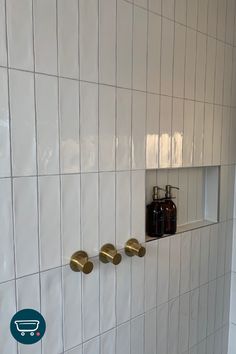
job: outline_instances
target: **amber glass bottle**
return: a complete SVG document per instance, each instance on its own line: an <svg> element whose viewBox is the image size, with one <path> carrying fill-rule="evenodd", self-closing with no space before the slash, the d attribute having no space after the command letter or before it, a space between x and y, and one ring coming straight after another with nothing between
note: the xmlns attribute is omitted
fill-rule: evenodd
<svg viewBox="0 0 236 354"><path fill-rule="evenodd" d="M163 201L164 200L159 197L159 190L162 190L158 186L154 186L153 189L153 201L151 204L147 205L146 218L146 229L147 235L151 236L152 237L159 237L163 236L164 232L164 216Z"/></svg>
<svg viewBox="0 0 236 354"><path fill-rule="evenodd" d="M175 234L177 230L177 208L175 204L172 199L172 190L173 188L178 189L180 189L179 188L171 186L172 185L167 185L166 187L166 191L164 205L164 233L167 234Z"/></svg>

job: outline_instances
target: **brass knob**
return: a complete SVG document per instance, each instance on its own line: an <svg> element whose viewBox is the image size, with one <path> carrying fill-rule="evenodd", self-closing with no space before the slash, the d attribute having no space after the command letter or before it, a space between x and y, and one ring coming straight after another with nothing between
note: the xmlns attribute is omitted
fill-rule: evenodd
<svg viewBox="0 0 236 354"><path fill-rule="evenodd" d="M109 263L109 262L115 265L118 265L121 261L122 257L120 253L119 254L113 244L105 244L101 249L99 254L99 258L101 262L105 263Z"/></svg>
<svg viewBox="0 0 236 354"><path fill-rule="evenodd" d="M70 262L70 266L73 271L78 272L83 272L84 274L88 274L92 272L93 268L93 264L92 262L88 260L88 255L86 252L82 251L76 251L72 256Z"/></svg>
<svg viewBox="0 0 236 354"><path fill-rule="evenodd" d="M131 257L133 256L144 257L146 253L146 251L145 247L142 246L137 239L132 238L126 242L125 249L125 254Z"/></svg>

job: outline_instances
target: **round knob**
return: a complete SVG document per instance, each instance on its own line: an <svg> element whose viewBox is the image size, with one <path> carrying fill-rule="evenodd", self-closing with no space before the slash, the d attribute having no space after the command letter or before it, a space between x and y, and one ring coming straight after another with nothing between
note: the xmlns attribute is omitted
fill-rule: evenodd
<svg viewBox="0 0 236 354"><path fill-rule="evenodd" d="M126 242L125 249L125 254L131 257L133 256L144 257L146 253L146 251L145 247L142 246L137 239L132 238Z"/></svg>
<svg viewBox="0 0 236 354"><path fill-rule="evenodd" d="M92 262L88 260L88 255L86 252L82 251L76 251L72 256L70 262L70 266L73 271L78 272L83 272L84 274L88 274L92 272L93 268L93 264Z"/></svg>
<svg viewBox="0 0 236 354"><path fill-rule="evenodd" d="M99 255L100 261L104 263L109 263L109 262L115 265L118 265L121 261L122 257L120 253L119 254L113 244L105 244L101 249Z"/></svg>

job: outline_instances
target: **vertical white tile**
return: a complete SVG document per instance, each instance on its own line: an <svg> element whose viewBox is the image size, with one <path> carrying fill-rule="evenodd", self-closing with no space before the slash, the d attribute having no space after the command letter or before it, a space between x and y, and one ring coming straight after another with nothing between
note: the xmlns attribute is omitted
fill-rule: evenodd
<svg viewBox="0 0 236 354"><path fill-rule="evenodd" d="M225 106L223 106L222 125L221 144L221 163L222 165L226 165L228 163L229 157L229 145L230 125L230 108Z"/></svg>
<svg viewBox="0 0 236 354"><path fill-rule="evenodd" d="M209 263L209 281L213 280L216 278L217 260L217 253L218 245L217 247L218 239L219 225L217 224L211 226L210 235L210 244Z"/></svg>
<svg viewBox="0 0 236 354"><path fill-rule="evenodd" d="M218 3L218 8L217 25L217 38L222 41L225 41L226 27L226 20L227 2L225 1L219 0Z"/></svg>
<svg viewBox="0 0 236 354"><path fill-rule="evenodd" d="M7 51L6 34L6 19L5 15L6 13L5 2L6 1L2 0L0 2L0 65L5 66L7 65Z"/></svg>
<svg viewBox="0 0 236 354"><path fill-rule="evenodd" d="M188 213L188 196L187 192L188 180L188 173L187 169L182 169L180 170L179 171L179 185L180 191L179 189L178 212L178 225L182 225L187 223Z"/></svg>
<svg viewBox="0 0 236 354"><path fill-rule="evenodd" d="M110 171L115 169L115 113L116 115L115 108L116 101L115 92L115 88L101 85L99 89L99 169L102 171Z"/></svg>
<svg viewBox="0 0 236 354"><path fill-rule="evenodd" d="M159 161L159 165L161 168L170 167L171 157L171 132L172 110L172 99L169 97L165 96L161 96L160 107L160 132Z"/></svg>
<svg viewBox="0 0 236 354"><path fill-rule="evenodd" d="M152 170L154 169L150 170L147 170L146 173L146 204L151 203L153 199L152 197L153 191L153 187L157 182L157 175L156 170Z"/></svg>
<svg viewBox="0 0 236 354"><path fill-rule="evenodd" d="M145 168L145 140L146 118L146 94L138 91L133 91L133 95L132 126L132 169L141 169Z"/></svg>
<svg viewBox="0 0 236 354"><path fill-rule="evenodd" d="M176 0L175 3L175 21L176 21L182 24L186 25L187 15L187 0Z"/></svg>
<svg viewBox="0 0 236 354"><path fill-rule="evenodd" d="M213 334L207 338L207 353L210 354L214 354L214 336Z"/></svg>
<svg viewBox="0 0 236 354"><path fill-rule="evenodd" d="M161 93L165 95L172 95L172 91L173 85L172 81L173 79L173 63L174 41L174 23L168 19L162 18L162 33L161 56Z"/></svg>
<svg viewBox="0 0 236 354"><path fill-rule="evenodd" d="M204 145L203 156L203 163L206 167L212 164L212 157L213 153L212 149L213 145L213 132L212 128L214 125L214 108L212 104L205 104L205 110L204 129L204 142L203 147Z"/></svg>
<svg viewBox="0 0 236 354"><path fill-rule="evenodd" d="M162 0L149 0L149 10L150 10L156 13L161 14L162 10L161 12L162 8L161 10L162 6Z"/></svg>
<svg viewBox="0 0 236 354"><path fill-rule="evenodd" d="M14 278L14 262L13 229L12 208L11 187L11 183L10 179L0 179L0 197L2 201L0 208L0 226L2 231L0 235L1 248L0 249L0 254L2 265L0 275L0 283Z"/></svg>
<svg viewBox="0 0 236 354"><path fill-rule="evenodd" d="M197 35L196 31L193 30L189 28L187 28L186 37L186 48L185 69L185 98L192 99L194 99L195 93L195 85L196 53L196 47Z"/></svg>
<svg viewBox="0 0 236 354"><path fill-rule="evenodd" d="M206 68L205 97L205 101L211 103L215 102L214 101L214 93L215 75L216 55L216 39L209 37L207 37L207 49L206 64Z"/></svg>
<svg viewBox="0 0 236 354"><path fill-rule="evenodd" d="M58 120L58 85L57 78L36 74L36 104L37 124L38 166L38 170L39 174L55 174L59 172L59 143Z"/></svg>
<svg viewBox="0 0 236 354"><path fill-rule="evenodd" d="M172 128L172 152L171 156L172 162L172 167L180 167L182 166L183 144L183 131L184 107L184 103L183 99L173 98L173 107Z"/></svg>
<svg viewBox="0 0 236 354"><path fill-rule="evenodd" d="M226 246L227 228L227 222L223 222L219 224L219 228L217 246L218 244L217 261L217 277L223 276L225 272L225 260Z"/></svg>
<svg viewBox="0 0 236 354"><path fill-rule="evenodd" d="M213 133L213 141L212 150L213 154L212 159L212 164L215 165L219 165L221 160L221 144L222 124L222 115L223 111L221 106L215 105L214 106L214 114Z"/></svg>
<svg viewBox="0 0 236 354"><path fill-rule="evenodd" d="M190 287L190 260L191 240L191 234L192 233L188 232L187 233L183 233L181 236L181 258L180 279L180 294L183 294L189 291Z"/></svg>
<svg viewBox="0 0 236 354"><path fill-rule="evenodd" d="M225 48L224 70L224 77L223 96L223 104L229 106L231 105L231 94L232 84L233 64L233 49L230 45L226 45Z"/></svg>
<svg viewBox="0 0 236 354"><path fill-rule="evenodd" d="M199 303L199 288L197 288L190 293L190 314L189 333L189 347L191 347L197 344L198 338L197 339L198 333L198 323Z"/></svg>
<svg viewBox="0 0 236 354"><path fill-rule="evenodd" d="M231 287L231 274L229 273L225 275L224 280L224 293L223 316L223 325L227 325L229 323L230 317L230 305Z"/></svg>
<svg viewBox="0 0 236 354"><path fill-rule="evenodd" d="M39 274L23 277L16 281L17 297L17 309L18 311L23 309L30 308L40 312L40 291L39 284L40 286L39 278ZM18 346L18 350L19 354L31 354L32 350L31 346L27 346L19 343ZM37 342L34 346L34 354L41 354L41 343Z"/></svg>
<svg viewBox="0 0 236 354"><path fill-rule="evenodd" d="M199 275L200 257L200 231L198 230L194 230L193 232L192 230L191 250L191 267L190 284L190 288L191 290L194 289L199 286L199 281L200 273Z"/></svg>
<svg viewBox="0 0 236 354"><path fill-rule="evenodd" d="M11 70L10 73L10 97L11 119L12 156L13 174L18 176L31 175L36 174L36 153L35 130L35 121L34 98L34 79L33 74L19 71Z"/></svg>
<svg viewBox="0 0 236 354"><path fill-rule="evenodd" d="M83 308L82 317L82 338L84 342L98 335L99 333L99 276L98 261L94 264L94 268L92 273L88 276L82 274L82 310Z"/></svg>
<svg viewBox="0 0 236 354"><path fill-rule="evenodd" d="M130 172L118 172L116 175L116 240L118 248L123 248L125 243L130 237L131 228L130 221L130 208L131 204L130 191L131 186L130 183L131 182L130 177Z"/></svg>
<svg viewBox="0 0 236 354"><path fill-rule="evenodd" d="M219 217L220 221L225 221L227 217L227 213L228 197L227 189L228 179L228 167L226 166L221 166L220 173L220 196L219 213Z"/></svg>
<svg viewBox="0 0 236 354"><path fill-rule="evenodd" d="M127 321L130 319L131 311L131 259L128 257L123 257L122 261L119 266L119 267L116 268L116 321L117 325L118 325Z"/></svg>
<svg viewBox="0 0 236 354"><path fill-rule="evenodd" d="M81 247L87 251L91 256L95 256L98 252L98 191L98 174L92 173L88 174L82 174L81 177Z"/></svg>
<svg viewBox="0 0 236 354"><path fill-rule="evenodd" d="M232 79L232 85L231 100L231 104L234 108L236 104L236 102L235 104L236 90L236 64L235 66L236 62L236 50L234 46L233 51L233 62Z"/></svg>
<svg viewBox="0 0 236 354"><path fill-rule="evenodd" d="M153 310L146 313L145 314L145 349L144 353L147 354L156 354L157 350L157 316L156 309Z"/></svg>
<svg viewBox="0 0 236 354"><path fill-rule="evenodd" d="M200 102L195 102L195 109L194 130L194 147L193 162L194 166L200 166L202 165L203 155L203 144L204 124L204 103Z"/></svg>
<svg viewBox="0 0 236 354"><path fill-rule="evenodd" d="M61 264L60 225L60 194L59 177L52 177L47 176L39 178L39 228L40 250L40 269L45 270L50 268L57 267Z"/></svg>
<svg viewBox="0 0 236 354"><path fill-rule="evenodd" d="M159 138L159 96L152 94L148 94L147 97L147 110L146 133L146 168L157 168L158 166Z"/></svg>
<svg viewBox="0 0 236 354"><path fill-rule="evenodd" d="M198 169L196 172L197 193L197 198L196 203L197 201L196 214L197 212L196 216L197 220L203 220L205 217L204 202L205 204L205 191L204 193L205 187L205 176L204 169Z"/></svg>
<svg viewBox="0 0 236 354"><path fill-rule="evenodd" d="M34 67L33 62L33 38L32 15L32 0L23 0L20 2L17 0L10 0L6 2L7 8L7 21L8 45L9 63L10 67L15 68L28 70L32 71Z"/></svg>
<svg viewBox="0 0 236 354"><path fill-rule="evenodd" d="M235 304L236 288L236 273L234 272L232 272L231 279L231 295L230 312L230 319L231 323L235 323L236 321L236 308Z"/></svg>
<svg viewBox="0 0 236 354"><path fill-rule="evenodd" d="M79 20L80 26L79 30L80 36L79 35L80 51L80 76L81 80L85 80L94 82L98 82L98 0L81 0L79 4Z"/></svg>
<svg viewBox="0 0 236 354"><path fill-rule="evenodd" d="M132 197L131 204L132 205L131 212L131 231L132 237L139 238L137 239L141 242L145 242L145 171L132 171L131 174L131 193Z"/></svg>
<svg viewBox="0 0 236 354"><path fill-rule="evenodd" d="M60 128L60 165L62 173L75 173L80 171L80 158L79 154L80 150L79 143L79 83L73 80L63 79L59 79L59 106Z"/></svg>
<svg viewBox="0 0 236 354"><path fill-rule="evenodd" d="M196 86L195 99L199 101L204 101L205 93L205 80L206 60L206 55L207 39L206 35L203 34L198 32L197 35L197 43L196 64Z"/></svg>
<svg viewBox="0 0 236 354"><path fill-rule="evenodd" d="M227 5L227 9L226 26L226 42L232 45L234 44L234 23L235 5L235 1L233 0L228 0Z"/></svg>
<svg viewBox="0 0 236 354"><path fill-rule="evenodd" d="M166 0L162 2L162 15L173 20L174 20L175 10L175 0Z"/></svg>
<svg viewBox="0 0 236 354"><path fill-rule="evenodd" d="M100 0L99 3L99 82L114 85L116 80L115 73L116 75L116 57L115 59L116 51L116 0Z"/></svg>
<svg viewBox="0 0 236 354"><path fill-rule="evenodd" d="M178 334L179 314L179 298L172 300L169 303L169 315L168 334L168 354L177 354L178 352L178 344L177 346L178 340Z"/></svg>
<svg viewBox="0 0 236 354"><path fill-rule="evenodd" d="M117 107L116 130L116 170L125 170L130 169L131 165L131 91L123 89L117 89Z"/></svg>
<svg viewBox="0 0 236 354"><path fill-rule="evenodd" d="M198 10L198 0L187 0L187 26L188 26L192 28L197 29Z"/></svg>
<svg viewBox="0 0 236 354"><path fill-rule="evenodd" d="M207 283L208 281L209 258L210 236L210 228L208 227L204 228L202 228L200 232L201 232L200 249L200 286Z"/></svg>
<svg viewBox="0 0 236 354"><path fill-rule="evenodd" d="M2 354L6 354L10 353L15 354L17 353L17 343L14 339L9 332L9 326L11 319L15 313L16 312L15 293L15 285L13 281L11 282L7 282L0 285L1 310L0 311L1 318L4 319L4 324L6 324L2 326L2 335L0 339L0 343Z"/></svg>
<svg viewBox="0 0 236 354"><path fill-rule="evenodd" d="M149 15L148 36L148 55L147 88L148 92L159 93L160 91L160 78L161 74L160 70L161 52L161 17L153 13L149 12L148 17Z"/></svg>
<svg viewBox="0 0 236 354"><path fill-rule="evenodd" d="M184 83L185 59L185 55L186 33L186 27L176 23L175 26L175 31L174 52L174 63L173 84L173 94L174 96L183 98L184 96Z"/></svg>
<svg viewBox="0 0 236 354"><path fill-rule="evenodd" d="M131 321L131 354L140 354L144 353L144 347L145 335L144 320L144 316L140 316L132 320Z"/></svg>
<svg viewBox="0 0 236 354"><path fill-rule="evenodd" d="M38 214L37 205L37 186L35 177L30 177L28 178L18 178L13 181L14 220L14 224L16 244L15 246L16 250L16 276L19 277L24 276L28 274L35 273L39 270L38 249L38 221L37 212Z"/></svg>
<svg viewBox="0 0 236 354"><path fill-rule="evenodd" d="M110 267L105 264L100 264L100 296L99 294L100 301L100 332L105 332L109 330L114 327L115 327L116 323L116 314L115 310L116 302L115 304L116 281L116 272L115 267L111 265ZM108 289L108 283L109 285L109 292Z"/></svg>
<svg viewBox="0 0 236 354"><path fill-rule="evenodd" d="M233 224L234 224L233 220L229 220L227 223L226 238L226 244L225 263L225 274L231 271L232 267L232 258L233 240ZM234 253L233 256L234 258Z"/></svg>
<svg viewBox="0 0 236 354"><path fill-rule="evenodd" d="M207 336L208 336L214 333L215 325L215 309L216 291L216 280L210 282L208 288L208 309L207 332Z"/></svg>
<svg viewBox="0 0 236 354"><path fill-rule="evenodd" d="M198 0L198 23L197 27L199 31L203 33L207 33L207 29L208 13L208 1L202 0Z"/></svg>
<svg viewBox="0 0 236 354"><path fill-rule="evenodd" d="M115 353L116 335L115 329L114 329L106 333L104 333L101 337L101 352L105 354L109 354L114 352Z"/></svg>
<svg viewBox="0 0 236 354"><path fill-rule="evenodd" d="M209 1L208 8L208 35L213 36L211 37L216 37L217 21L217 12L218 6L217 1L213 0L207 0Z"/></svg>
<svg viewBox="0 0 236 354"><path fill-rule="evenodd" d="M228 325L224 327L223 326L222 333L222 354L228 354L229 342L229 325Z"/></svg>
<svg viewBox="0 0 236 354"><path fill-rule="evenodd" d="M131 88L132 66L132 5L124 0L117 1L117 85L123 87Z"/></svg>
<svg viewBox="0 0 236 354"><path fill-rule="evenodd" d="M204 339L203 341L199 343L197 347L198 353L199 354L207 354L206 349L207 349L206 344L207 346L207 339Z"/></svg>
<svg viewBox="0 0 236 354"><path fill-rule="evenodd" d="M223 320L223 315L224 297L224 277L221 277L216 280L216 303L215 322L215 330L217 330L221 328Z"/></svg>
<svg viewBox="0 0 236 354"><path fill-rule="evenodd" d="M8 90L8 86L7 69L0 68L0 89L1 93L0 102L0 122L1 126L0 139L0 152L1 150L0 159L0 177L5 177L10 176L10 141L9 112L8 103L9 105Z"/></svg>
<svg viewBox="0 0 236 354"><path fill-rule="evenodd" d="M205 337L206 339L207 331L207 315L208 295L208 284L204 285L205 286L200 287L199 299L198 318L198 342L201 342Z"/></svg>
<svg viewBox="0 0 236 354"><path fill-rule="evenodd" d="M180 266L181 252L180 254L181 246L181 237L180 235L176 235L176 236L170 239L170 270L169 275L170 273L169 280L169 299L173 299L179 296L180 292Z"/></svg>
<svg viewBox="0 0 236 354"><path fill-rule="evenodd" d="M100 245L108 243L115 243L115 172L103 172L105 173L100 173L99 178L99 225Z"/></svg>
<svg viewBox="0 0 236 354"><path fill-rule="evenodd" d="M80 248L80 176L76 175L62 175L61 178L61 221L62 243L62 264L68 264L71 256L74 252Z"/></svg>
<svg viewBox="0 0 236 354"><path fill-rule="evenodd" d="M183 353L188 350L189 332L189 326L190 306L190 295L191 294L187 293L180 297L179 319L179 338L178 343L179 353Z"/></svg>
<svg viewBox="0 0 236 354"><path fill-rule="evenodd" d="M152 309L156 307L157 301L157 259L158 245L157 241L153 241L155 242L150 242L146 244L146 252L148 256L148 257L145 258L145 311L151 310Z"/></svg>
<svg viewBox="0 0 236 354"><path fill-rule="evenodd" d="M223 98L223 90L224 70L224 59L225 45L223 42L217 41L216 52L216 60L215 79L215 84L214 99L214 103L218 104L222 104Z"/></svg>
<svg viewBox="0 0 236 354"><path fill-rule="evenodd" d="M82 82L80 84L80 128L81 150L81 172L94 172L98 170L98 86L94 84Z"/></svg>
<svg viewBox="0 0 236 354"><path fill-rule="evenodd" d="M42 340L42 353L46 354L53 353L62 352L63 348L62 337L62 305L61 282L61 268L56 268L41 274L41 312L44 317L47 324L47 330Z"/></svg>
<svg viewBox="0 0 236 354"><path fill-rule="evenodd" d="M76 346L81 343L82 339L82 332L81 309L81 276L77 273L72 272L69 266L63 267L63 297L64 319L63 317L64 325L64 346L65 350Z"/></svg>
<svg viewBox="0 0 236 354"><path fill-rule="evenodd" d="M166 302L167 302L168 298L169 282L169 273L170 245L170 239L168 238L164 238L166 239L159 240L158 251L158 268L157 293L157 305L160 305Z"/></svg>
<svg viewBox="0 0 236 354"><path fill-rule="evenodd" d="M137 7L134 7L133 40L133 88L139 90L146 91L146 75L147 77L146 68L147 64L146 62L147 56L146 51L147 53L147 11Z"/></svg>
<svg viewBox="0 0 236 354"><path fill-rule="evenodd" d="M79 59L78 55L79 51L79 37L78 25L79 27L78 18L79 14L78 10L78 2L75 0L69 2L65 0L60 0L57 2L58 18L58 70L60 76L75 78L79 78Z"/></svg>
<svg viewBox="0 0 236 354"><path fill-rule="evenodd" d="M35 0L33 3L34 29L34 40L35 62L35 70L39 72L56 75L57 73L57 21L56 4L56 0L49 1L45 0Z"/></svg>
<svg viewBox="0 0 236 354"><path fill-rule="evenodd" d="M167 349L168 337L168 303L162 305L157 308L157 353L161 353L166 354L168 353Z"/></svg>
<svg viewBox="0 0 236 354"><path fill-rule="evenodd" d="M95 338L83 344L83 354L99 354L100 352L100 338L98 337Z"/></svg>
<svg viewBox="0 0 236 354"><path fill-rule="evenodd" d="M194 102L185 100L184 105L184 126L183 147L183 166L191 166L193 162L193 146L194 126Z"/></svg>
<svg viewBox="0 0 236 354"><path fill-rule="evenodd" d="M122 325L117 328L116 337L117 335L116 342L116 354L131 354L131 350L130 352L131 347L130 328L130 322L129 322Z"/></svg>
<svg viewBox="0 0 236 354"><path fill-rule="evenodd" d="M144 294L145 292L143 286L145 280L144 259L145 258L133 257L131 263L131 315L133 318L144 313Z"/></svg>
<svg viewBox="0 0 236 354"><path fill-rule="evenodd" d="M189 169L188 172L188 184L187 188L188 202L188 222L193 222L196 220L197 212L197 202L196 204L197 196L197 174L195 169Z"/></svg>

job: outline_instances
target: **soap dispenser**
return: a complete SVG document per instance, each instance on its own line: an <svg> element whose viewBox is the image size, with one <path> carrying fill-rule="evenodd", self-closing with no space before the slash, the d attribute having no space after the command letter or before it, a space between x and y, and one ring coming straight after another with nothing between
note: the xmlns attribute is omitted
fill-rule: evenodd
<svg viewBox="0 0 236 354"><path fill-rule="evenodd" d="M155 237L159 237L163 236L164 232L164 216L163 199L160 198L159 194L159 190L163 190L157 186L153 186L153 200L151 204L147 205L146 220L146 231L148 236Z"/></svg>
<svg viewBox="0 0 236 354"><path fill-rule="evenodd" d="M173 199L172 194L172 189L178 189L180 188L176 187L170 185L166 185L166 189L164 205L164 233L167 234L175 234L177 230L177 208L175 204L172 199Z"/></svg>

